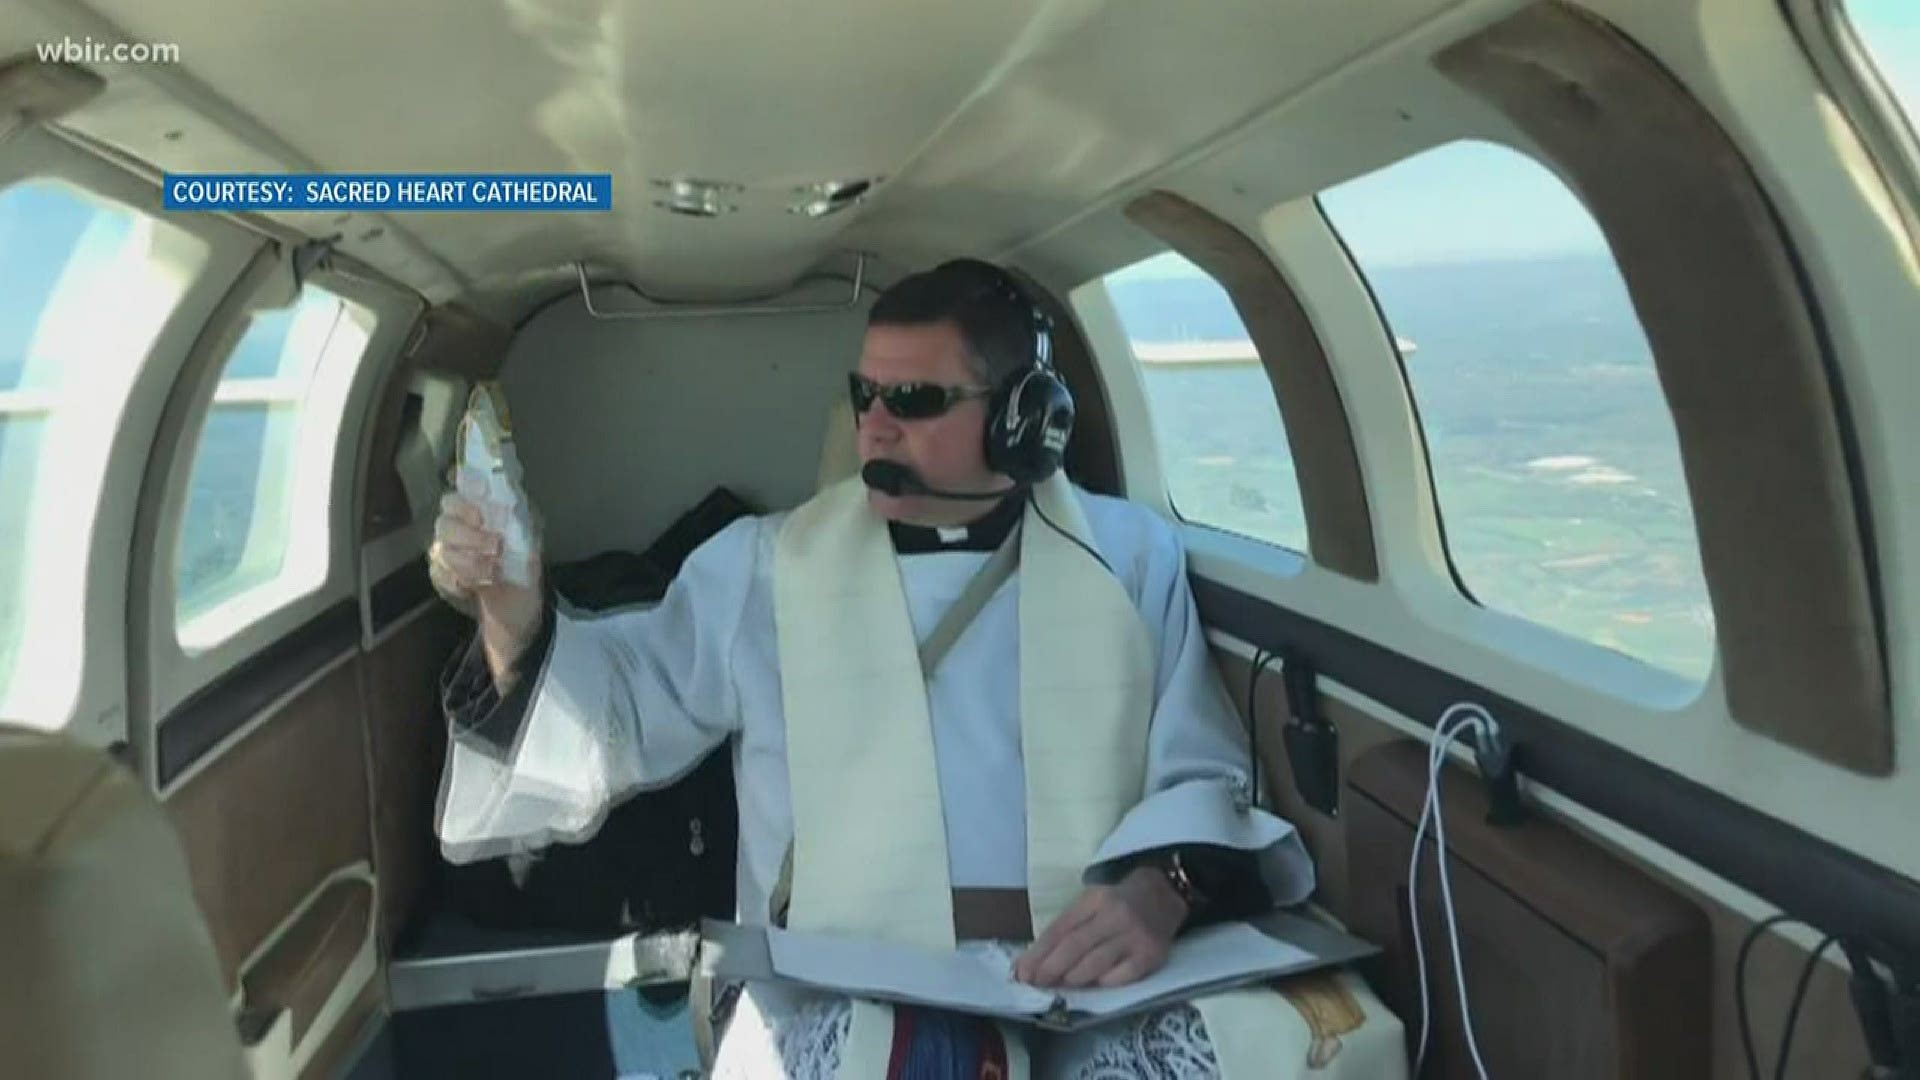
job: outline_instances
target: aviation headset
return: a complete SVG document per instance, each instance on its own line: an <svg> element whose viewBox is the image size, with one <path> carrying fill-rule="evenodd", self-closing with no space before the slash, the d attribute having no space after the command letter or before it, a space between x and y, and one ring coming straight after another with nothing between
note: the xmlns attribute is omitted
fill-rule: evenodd
<svg viewBox="0 0 1920 1080"><path fill-rule="evenodd" d="M1053 322L1009 271L982 262L991 268L995 281L987 290L1017 307L1031 333L1027 360L998 381L990 398L985 433L985 456L988 467L1022 485L1040 484L1061 467L1076 415L1072 394L1054 368L1052 356Z"/></svg>

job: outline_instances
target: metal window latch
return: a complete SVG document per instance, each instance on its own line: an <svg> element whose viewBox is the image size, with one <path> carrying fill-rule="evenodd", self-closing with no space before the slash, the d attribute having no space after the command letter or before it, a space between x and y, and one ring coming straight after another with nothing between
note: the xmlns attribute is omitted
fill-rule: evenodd
<svg viewBox="0 0 1920 1080"><path fill-rule="evenodd" d="M330 237L304 240L293 248L290 259L297 292L316 270L331 270L336 241L342 238L336 234Z"/></svg>

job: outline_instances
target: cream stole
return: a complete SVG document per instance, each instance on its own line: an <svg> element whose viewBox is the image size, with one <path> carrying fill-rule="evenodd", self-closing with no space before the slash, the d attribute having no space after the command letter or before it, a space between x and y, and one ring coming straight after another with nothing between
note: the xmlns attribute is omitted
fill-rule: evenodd
<svg viewBox="0 0 1920 1080"><path fill-rule="evenodd" d="M788 926L797 929L871 937L938 950L955 948L950 875L927 692L906 597L885 523L868 506L865 487L856 476L825 490L789 515L775 544L775 608L795 836ZM1043 929L1081 894L1083 873L1112 829L1146 795L1147 742L1155 682L1155 654L1133 601L1113 574L1039 518L1030 504L1019 535L1019 672L1028 841L1028 888L1035 931ZM1243 991L1199 1001L1229 1080L1289 1075L1288 1065L1305 1058L1284 1022L1298 1017L1272 991ZM887 1007L858 1000L840 1077L884 1076L892 1030ZM1098 551L1071 485L1058 474L1033 491L1033 499L1053 522ZM1019 1038L1007 1033L1017 1079L1027 1075Z"/></svg>
<svg viewBox="0 0 1920 1080"><path fill-rule="evenodd" d="M868 507L865 487L855 478L833 486L791 514L776 543L775 605L795 831L790 927L865 935L944 951L955 946L947 849L926 688L907 602L885 523ZM1106 568L1038 518L1031 504L1020 531L1019 608L1019 677L1028 833L1029 892L1034 926L1044 927L1080 894L1082 874L1106 836L1143 796L1154 665L1144 625L1124 587ZM1092 547L1092 536L1070 485L1058 475L1033 492L1049 518Z"/></svg>

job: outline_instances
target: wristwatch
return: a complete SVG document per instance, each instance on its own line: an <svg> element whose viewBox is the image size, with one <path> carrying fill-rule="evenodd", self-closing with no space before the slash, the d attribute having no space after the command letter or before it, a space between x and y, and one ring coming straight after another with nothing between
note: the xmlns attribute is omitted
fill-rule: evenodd
<svg viewBox="0 0 1920 1080"><path fill-rule="evenodd" d="M1184 862L1182 851L1175 849L1158 863L1158 867L1174 891L1181 897L1187 908L1187 917L1189 921L1209 902L1209 897L1196 883Z"/></svg>

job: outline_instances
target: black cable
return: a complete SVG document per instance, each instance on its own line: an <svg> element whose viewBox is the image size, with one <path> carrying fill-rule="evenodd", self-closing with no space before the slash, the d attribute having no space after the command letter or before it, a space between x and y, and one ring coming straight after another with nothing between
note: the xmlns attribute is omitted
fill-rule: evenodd
<svg viewBox="0 0 1920 1080"><path fill-rule="evenodd" d="M1758 922L1744 935L1736 957L1734 980L1737 1020L1749 1080L1760 1080L1760 1072L1747 1001L1747 968L1751 952L1759 937L1770 928L1789 922L1812 928L1802 920L1781 912ZM1791 1049L1800 1015L1814 973L1821 958L1840 939L1835 935L1825 935L1803 963L1783 1025L1781 1041L1774 1074L1775 1080L1786 1078Z"/></svg>
<svg viewBox="0 0 1920 1080"><path fill-rule="evenodd" d="M1802 1007L1814 973L1821 958L1838 940L1835 935L1827 934L1808 957L1802 967L1785 1021L1775 1073L1775 1080L1786 1080L1790 1053Z"/></svg>
<svg viewBox="0 0 1920 1080"><path fill-rule="evenodd" d="M1253 806L1259 806L1260 773L1257 748L1259 728L1257 690L1258 682L1271 654L1264 648L1256 648L1250 662L1249 677L1246 699L1249 734L1249 764Z"/></svg>
<svg viewBox="0 0 1920 1080"><path fill-rule="evenodd" d="M1258 754L1258 713L1255 692L1260 675L1279 656L1264 649L1256 650L1248 691L1250 773L1253 806L1260 807L1261 772ZM1043 522L1061 536L1072 542L1111 573L1113 569L1098 552L1055 522L1046 514L1037 497L1029 497L1028 502Z"/></svg>
<svg viewBox="0 0 1920 1080"><path fill-rule="evenodd" d="M1760 1080L1760 1071L1752 1033L1746 996L1746 971L1751 950L1761 934L1772 927L1787 922L1800 922L1792 917L1784 914L1776 914L1756 923L1745 935L1737 952L1734 976L1737 1022L1749 1080Z"/></svg>
<svg viewBox="0 0 1920 1080"><path fill-rule="evenodd" d="M1839 942L1850 968L1849 991L1872 1064L1891 1074L1897 1073L1903 1058L1893 1002L1894 991L1899 985L1898 973L1894 977L1893 989L1877 970L1873 948L1863 941L1849 938ZM1913 1062L1920 1065L1920 1056Z"/></svg>
<svg viewBox="0 0 1920 1080"><path fill-rule="evenodd" d="M1259 728L1257 688L1259 680L1269 666L1276 660L1280 659L1279 654L1257 647L1251 662L1247 696L1249 739L1250 774L1252 790L1252 806L1261 807L1261 769L1258 751Z"/></svg>
<svg viewBox="0 0 1920 1080"><path fill-rule="evenodd" d="M1072 542L1111 573L1112 568L1101 555L1086 543L1063 528L1052 520L1040 505L1040 500L1036 497L1028 499L1030 504L1043 522L1060 535Z"/></svg>

